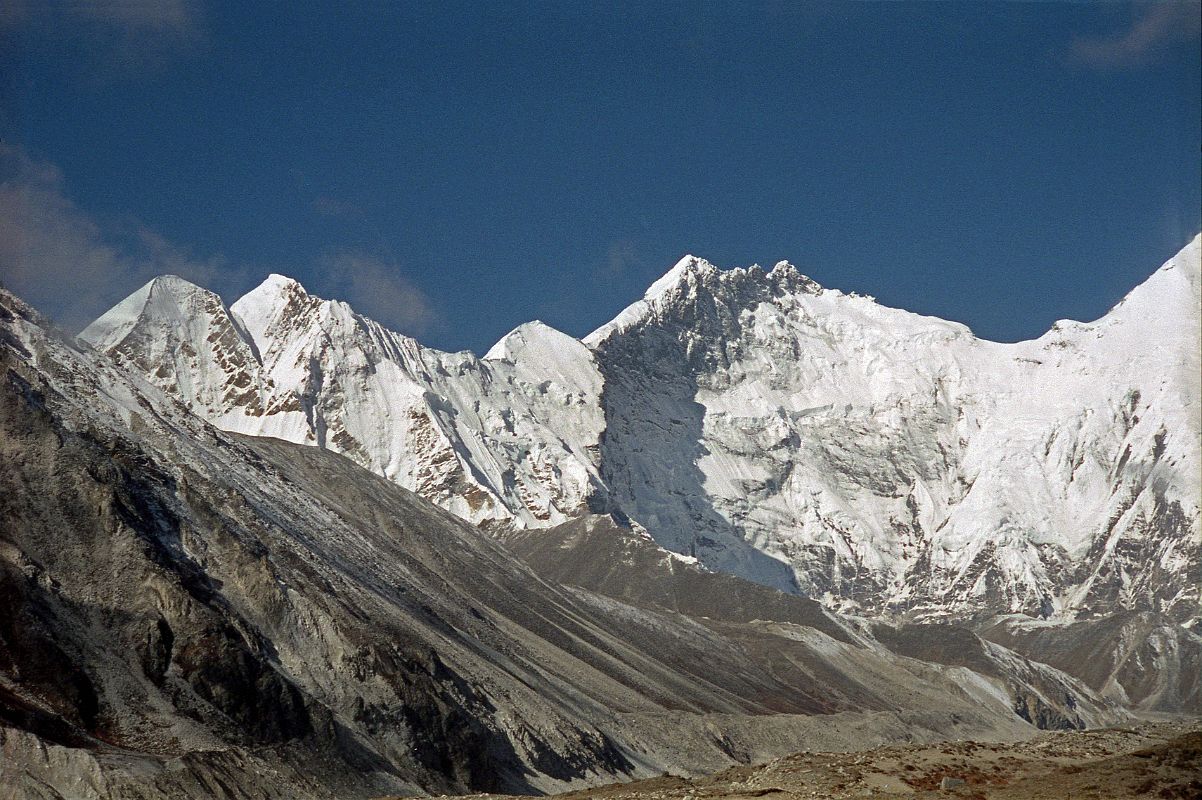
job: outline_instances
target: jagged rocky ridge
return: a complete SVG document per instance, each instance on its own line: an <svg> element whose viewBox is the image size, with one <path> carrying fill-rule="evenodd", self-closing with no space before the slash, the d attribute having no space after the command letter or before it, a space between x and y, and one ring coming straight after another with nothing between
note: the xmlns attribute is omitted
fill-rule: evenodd
<svg viewBox="0 0 1202 800"><path fill-rule="evenodd" d="M970 666L899 649L877 627L835 615L812 601L709 573L641 538L656 563L679 564L700 587L716 580L764 611L754 619L734 608L708 620L704 606L676 606L648 597L619 598L543 580L480 530L328 450L222 432L105 356L50 332L32 309L0 291L0 609L0 788L29 797L364 797L390 793L478 789L530 791L673 771L698 772L802 749L957 736L1022 737L1034 722L1053 727L1095 725L1122 718L1122 711L1077 680L961 631L983 660Z"/></svg>
<svg viewBox="0 0 1202 800"><path fill-rule="evenodd" d="M1163 613L1179 623L1196 624L1199 611L1200 529L1199 242L1197 238L1104 317L1093 323L1062 322L1038 340L1007 345L980 340L961 325L881 306L870 298L823 288L790 265L722 271L697 258L686 257L617 318L580 342L537 322L519 327L482 357L434 351L358 315L344 304L310 297L296 282L275 275L227 309L214 294L171 278L157 279L81 334L224 429L326 446L476 523L495 529L548 527L590 511L611 511L637 523L669 550L697 556L705 566L820 599L832 608L921 619L981 620L1009 611L1071 620L1129 608Z"/></svg>

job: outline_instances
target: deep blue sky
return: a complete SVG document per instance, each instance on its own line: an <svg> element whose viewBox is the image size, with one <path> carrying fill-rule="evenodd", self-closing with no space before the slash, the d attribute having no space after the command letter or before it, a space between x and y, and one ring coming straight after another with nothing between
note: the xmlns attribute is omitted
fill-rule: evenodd
<svg viewBox="0 0 1202 800"><path fill-rule="evenodd" d="M871 294L883 302L968 323L982 337L1008 340L1038 336L1057 318L1095 319L1198 232L1202 210L1202 90L1197 5L1031 4L570 3L274 4L191 4L176 0L160 5L86 9L36 3L0 14L0 125L10 217L4 280L70 325L139 286L149 271L177 271L204 281L231 301L272 270L295 276L318 294L340 296L436 347L482 351L514 325L536 317L578 336L609 319L686 251L727 267L789 259L824 285ZM49 260L90 263L66 275Z"/></svg>

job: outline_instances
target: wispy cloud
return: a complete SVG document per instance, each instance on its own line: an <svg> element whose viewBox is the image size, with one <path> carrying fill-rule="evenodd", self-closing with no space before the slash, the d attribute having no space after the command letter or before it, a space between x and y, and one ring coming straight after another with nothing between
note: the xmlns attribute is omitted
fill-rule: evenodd
<svg viewBox="0 0 1202 800"><path fill-rule="evenodd" d="M157 71L169 63L199 48L207 39L204 17L199 0L4 0L0 5L0 29L20 32L22 49L48 49L91 81L104 81L111 78Z"/></svg>
<svg viewBox="0 0 1202 800"><path fill-rule="evenodd" d="M326 273L326 283L335 296L347 302L357 311L397 331L414 336L425 334L442 322L426 294L401 273L400 269L373 256L357 251L338 251L325 257L323 265Z"/></svg>
<svg viewBox="0 0 1202 800"><path fill-rule="evenodd" d="M1109 69L1144 65L1153 61L1174 45L1197 40L1202 29L1202 4L1196 1L1178 2L1166 1L1135 5L1132 10L1133 18L1123 29L1104 36L1077 37L1072 41L1071 50L1074 60L1094 68Z"/></svg>
<svg viewBox="0 0 1202 800"><path fill-rule="evenodd" d="M78 330L149 280L161 274L174 274L224 295L228 301L251 283L252 270L217 257L201 257L133 219L99 219L78 206L69 196L63 174L54 164L31 158L22 148L0 143L0 282L69 330ZM443 322L425 293L394 266L364 252L345 250L316 258L314 269L325 276L319 290L348 302L358 311L401 332L417 336L437 328Z"/></svg>
<svg viewBox="0 0 1202 800"><path fill-rule="evenodd" d="M0 282L55 319L63 327L77 331L129 293L157 275L171 273L216 290L242 281L246 274L216 258L199 258L135 221L126 220L104 224L78 206L68 197L62 172L52 164L30 158L22 149L0 143Z"/></svg>
<svg viewBox="0 0 1202 800"><path fill-rule="evenodd" d="M334 196L322 194L314 197L310 204L310 210L319 215L329 217L345 217L362 216L362 211L356 204Z"/></svg>
<svg viewBox="0 0 1202 800"><path fill-rule="evenodd" d="M605 265L610 277L616 277L625 273L628 268L639 263L637 246L633 240L624 238L611 242L608 248Z"/></svg>

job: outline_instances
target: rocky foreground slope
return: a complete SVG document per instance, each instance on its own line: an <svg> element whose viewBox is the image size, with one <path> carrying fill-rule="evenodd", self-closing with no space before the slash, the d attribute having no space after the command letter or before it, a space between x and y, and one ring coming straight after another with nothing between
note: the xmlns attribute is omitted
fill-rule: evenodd
<svg viewBox="0 0 1202 800"><path fill-rule="evenodd" d="M849 753L820 751L798 754L762 765L733 768L705 778L690 780L673 776L558 795L559 800L745 800L749 798L819 798L837 800L866 797L905 797L923 800L958 798L977 800L1127 800L1154 798L1161 800L1196 800L1202 793L1202 731L1179 723L1146 724L1091 732L1046 734L1020 743L961 742L930 745L903 745Z"/></svg>
<svg viewBox="0 0 1202 800"><path fill-rule="evenodd" d="M341 303L312 297L296 282L276 275L227 308L215 294L172 277L156 279L91 325L82 336L225 430L278 437L333 450L473 522L497 531L547 528L594 511L631 519L668 550L698 558L705 565L856 613L973 622L1009 612L1071 621L1126 609L1162 614L1175 623L1197 625L1202 564L1202 361L1199 348L1200 244L1197 237L1099 321L1058 323L1038 340L1003 345L978 339L965 326L878 305L872 298L825 289L792 266L723 270L687 256L614 320L580 342L537 322L520 326L484 355L441 353L385 329Z"/></svg>
<svg viewBox="0 0 1202 800"><path fill-rule="evenodd" d="M104 355L57 334L16 297L0 296L0 789L24 798L363 797L392 793L485 790L530 792L673 772L700 773L817 746L859 747L899 740L1023 738L1034 726L1087 727L1123 718L1123 710L1075 678L961 631L976 653L971 664L904 651L877 627L835 615L812 601L704 572L646 540L656 560L686 565L692 581L723 581L733 597L745 592L748 607L723 614L643 596L615 597L539 577L498 542L447 511L327 450L223 432Z"/></svg>

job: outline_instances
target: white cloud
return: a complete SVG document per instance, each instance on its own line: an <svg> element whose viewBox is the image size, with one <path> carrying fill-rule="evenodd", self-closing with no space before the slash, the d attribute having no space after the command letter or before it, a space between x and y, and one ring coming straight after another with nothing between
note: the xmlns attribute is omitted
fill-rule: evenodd
<svg viewBox="0 0 1202 800"><path fill-rule="evenodd" d="M156 275L173 273L211 289L243 275L216 258L197 258L140 224L127 222L104 225L79 207L67 196L61 171L52 164L31 159L22 149L0 143L0 282L69 330L77 330Z"/></svg>
<svg viewBox="0 0 1202 800"><path fill-rule="evenodd" d="M200 257L134 220L100 220L79 207L68 195L61 171L52 164L30 158L23 149L0 143L0 283L71 331L78 330L158 274L174 274L224 295L228 301L251 282L251 270L231 265L218 257ZM360 251L340 251L316 260L325 277L322 289L348 302L358 311L405 334L422 335L442 322L427 296L396 268Z"/></svg>
<svg viewBox="0 0 1202 800"><path fill-rule="evenodd" d="M397 331L414 336L427 333L441 321L425 293L404 276L397 267L388 265L375 257L356 251L340 251L327 256L324 260L327 276L326 282L333 294L349 303L355 310Z"/></svg>
<svg viewBox="0 0 1202 800"><path fill-rule="evenodd" d="M1142 65L1153 60L1173 44L1196 40L1202 27L1202 5L1197 2L1177 2L1167 1L1136 6L1137 12L1129 24L1122 30L1107 36L1079 37L1072 42L1072 54L1079 61L1095 68L1112 68Z"/></svg>

